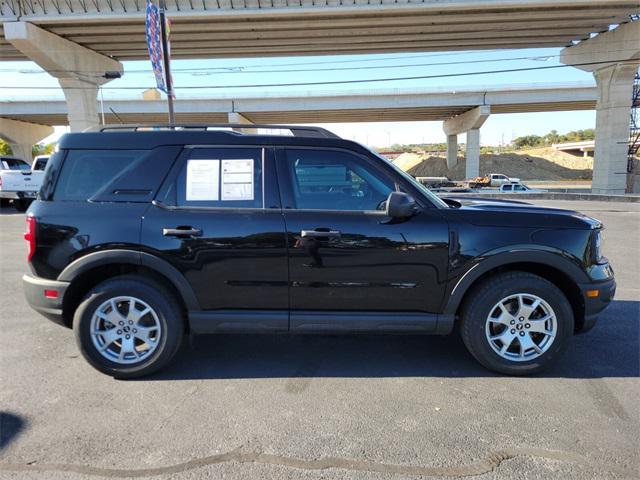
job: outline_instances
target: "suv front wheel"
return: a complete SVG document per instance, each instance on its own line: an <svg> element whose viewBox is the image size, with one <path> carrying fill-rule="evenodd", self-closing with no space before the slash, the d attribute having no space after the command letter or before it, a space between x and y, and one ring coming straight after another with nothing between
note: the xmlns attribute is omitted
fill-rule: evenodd
<svg viewBox="0 0 640 480"><path fill-rule="evenodd" d="M461 334L464 342L471 354L483 365L491 370L510 375L525 375L539 372L547 368L556 361L566 346L574 330L573 311L566 297L554 284L543 278L526 272L508 272L491 277L474 290L464 304L461 317Z"/></svg>
<svg viewBox="0 0 640 480"><path fill-rule="evenodd" d="M144 277L135 275L125 275L109 279L97 285L86 295L76 310L74 317L74 329L77 342L84 357L95 369L120 379L141 377L157 371L167 365L177 351L181 343L184 328L181 310L173 296L161 285L154 281Z"/></svg>

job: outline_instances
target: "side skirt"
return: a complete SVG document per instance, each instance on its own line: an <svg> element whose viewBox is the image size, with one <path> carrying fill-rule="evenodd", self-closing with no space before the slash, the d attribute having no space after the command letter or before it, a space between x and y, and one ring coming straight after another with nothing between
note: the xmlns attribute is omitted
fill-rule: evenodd
<svg viewBox="0 0 640 480"><path fill-rule="evenodd" d="M318 334L335 333L343 333L436 334L449 334L453 328L454 315L416 312L374 312L362 311L358 312L340 311L291 311L241 310L218 310L214 311L189 311L190 330L194 333L274 333L281 332Z"/></svg>

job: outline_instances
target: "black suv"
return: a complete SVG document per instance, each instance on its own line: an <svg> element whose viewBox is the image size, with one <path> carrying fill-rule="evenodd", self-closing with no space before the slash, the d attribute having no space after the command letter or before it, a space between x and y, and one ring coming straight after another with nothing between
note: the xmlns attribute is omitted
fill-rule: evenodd
<svg viewBox="0 0 640 480"><path fill-rule="evenodd" d="M82 354L97 370L122 379L146 375L168 364L187 333L358 333L447 334L457 327L469 351L485 367L507 374L526 374L540 371L557 360L573 333L589 330L615 293L613 271L600 252L602 223L576 212L538 207L519 202L441 199L374 152L322 129L309 127L251 126L266 134L246 134L226 128L184 126L167 128L111 127L94 132L65 134L47 166L43 186L27 217L29 273L24 276L25 295L33 308L55 322L73 328Z"/></svg>

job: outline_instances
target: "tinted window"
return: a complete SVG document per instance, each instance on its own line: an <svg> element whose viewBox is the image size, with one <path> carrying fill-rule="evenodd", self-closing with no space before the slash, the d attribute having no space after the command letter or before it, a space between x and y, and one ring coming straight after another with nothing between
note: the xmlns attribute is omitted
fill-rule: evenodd
<svg viewBox="0 0 640 480"><path fill-rule="evenodd" d="M291 149L287 151L287 164L290 170L291 185L296 207L300 209L335 210L353 210L360 211L381 209L383 203L395 188L395 183L373 168L364 160L357 156L345 152L329 150L295 150Z"/></svg>
<svg viewBox="0 0 640 480"><path fill-rule="evenodd" d="M511 191L512 189L512 185L504 185L503 188L504 191Z"/></svg>
<svg viewBox="0 0 640 480"><path fill-rule="evenodd" d="M64 162L55 191L54 200L87 200L108 184L126 168L147 152L143 150L84 150L80 151L70 150Z"/></svg>
<svg viewBox="0 0 640 480"><path fill-rule="evenodd" d="M9 170L16 170L29 171L31 168L29 164L22 160L9 158L3 158L1 161L2 169Z"/></svg>
<svg viewBox="0 0 640 480"><path fill-rule="evenodd" d="M526 191L526 188L524 186L520 185L517 185L513 188L517 191Z"/></svg>
<svg viewBox="0 0 640 480"><path fill-rule="evenodd" d="M185 207L234 208L263 208L263 165L261 148L198 148L193 150L190 156L183 164L170 193L175 195L175 202L177 206Z"/></svg>

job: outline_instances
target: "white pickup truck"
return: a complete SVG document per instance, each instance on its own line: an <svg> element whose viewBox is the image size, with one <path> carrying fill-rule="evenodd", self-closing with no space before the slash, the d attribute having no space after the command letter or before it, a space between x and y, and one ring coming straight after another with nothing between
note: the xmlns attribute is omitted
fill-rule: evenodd
<svg viewBox="0 0 640 480"><path fill-rule="evenodd" d="M545 193L549 191L545 189L533 188L528 186L521 183L511 183L509 184L504 184L499 187L499 192L504 193Z"/></svg>
<svg viewBox="0 0 640 480"><path fill-rule="evenodd" d="M3 203L7 200L13 200L15 208L20 211L25 211L33 200L35 199L43 180L44 170L32 171L31 166L23 160L11 157L0 156L0 199Z"/></svg>

